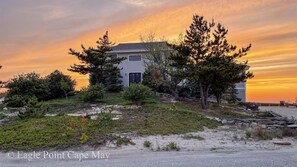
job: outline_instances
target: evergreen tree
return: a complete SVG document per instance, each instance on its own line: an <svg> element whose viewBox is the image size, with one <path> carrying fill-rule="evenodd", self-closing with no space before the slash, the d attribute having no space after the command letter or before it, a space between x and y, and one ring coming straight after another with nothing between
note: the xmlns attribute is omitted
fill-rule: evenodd
<svg viewBox="0 0 297 167"><path fill-rule="evenodd" d="M90 80L89 80L91 85L94 85L102 83L105 87L110 86L107 84L113 83L113 86L119 86L118 90L119 89L121 89L122 85L118 83L122 81L120 81L119 73L120 69L116 66L121 63L125 58L115 58L110 54L107 53L111 51L112 51L112 47L113 43L109 41L108 32L106 32L106 34L97 41L97 47L95 48L89 47L87 50L82 44L82 52L77 52L74 50L70 48L69 53L70 54L75 56L80 60L80 64L75 64L70 67L69 71L76 72L83 75L89 74L90 76Z"/></svg>
<svg viewBox="0 0 297 167"><path fill-rule="evenodd" d="M207 101L212 87L214 89L220 86L220 82L228 87L237 82L240 82L252 77L252 73L247 73L244 71L247 66L247 61L243 62L238 62L238 58L245 56L250 49L251 45L245 48L236 51L236 46L229 44L226 38L227 32L229 31L219 24L217 25L217 29L213 31L215 25L214 21L210 22L206 21L203 16L193 15L193 21L186 33L184 41L178 45L171 45L177 52L177 54L172 54L171 58L173 62L172 65L179 70L179 74L189 81L196 85L200 88L201 105L202 109L208 109L208 103ZM217 89L220 93L224 90L220 88L221 90Z"/></svg>

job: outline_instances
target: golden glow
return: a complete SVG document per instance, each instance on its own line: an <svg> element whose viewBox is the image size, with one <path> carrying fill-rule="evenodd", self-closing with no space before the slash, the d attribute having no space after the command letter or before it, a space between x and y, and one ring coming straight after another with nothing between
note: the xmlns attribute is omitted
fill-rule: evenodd
<svg viewBox="0 0 297 167"><path fill-rule="evenodd" d="M150 13L145 16L137 18L131 20L110 25L100 29L93 30L67 40L59 42L47 47L19 47L18 52L10 55L5 55L5 59L2 58L1 63L4 67L0 72L1 76L1 80L7 80L18 73L35 71L44 75L49 73L55 69L58 69L73 76L77 81L79 88L88 84L87 76L80 75L66 71L69 66L77 61L75 57L67 54L69 47L80 50L80 45L90 46L94 46L98 37L108 30L112 41L117 43L124 42L139 41L139 36L153 32L158 37L164 36L170 39L177 37L181 33L185 33L192 19L192 15L196 13L203 15L208 19L214 19L223 23L229 30L229 38L232 43L242 46L252 43L253 47L249 55L243 59L248 59L255 77L247 82L247 101L277 102L283 100L294 100L297 95L297 29L296 12L297 2L292 0L288 0L284 3L280 0L243 1L233 0L224 1L222 0L206 1L190 0L182 6L169 7L161 10Z"/></svg>

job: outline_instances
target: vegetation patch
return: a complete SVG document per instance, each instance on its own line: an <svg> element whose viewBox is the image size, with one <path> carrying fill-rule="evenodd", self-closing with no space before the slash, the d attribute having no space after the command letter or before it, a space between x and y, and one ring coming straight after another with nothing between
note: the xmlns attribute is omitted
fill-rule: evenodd
<svg viewBox="0 0 297 167"><path fill-rule="evenodd" d="M144 140L143 146L147 148L151 147L151 142L146 140L145 142Z"/></svg>
<svg viewBox="0 0 297 167"><path fill-rule="evenodd" d="M170 143L163 147L162 150L166 151L170 151L175 150L176 151L180 151L180 147L176 144L178 143L172 142L170 142Z"/></svg>
<svg viewBox="0 0 297 167"><path fill-rule="evenodd" d="M199 130L203 130L203 126L210 128L215 128L219 125L216 121L205 118L204 116L196 112L191 112L176 110L170 110L170 108L167 108L155 106L149 106L145 106L138 110L134 110L125 112L123 112L123 118L117 121L117 131L128 132L134 131L141 135L158 135L181 134L195 131Z"/></svg>

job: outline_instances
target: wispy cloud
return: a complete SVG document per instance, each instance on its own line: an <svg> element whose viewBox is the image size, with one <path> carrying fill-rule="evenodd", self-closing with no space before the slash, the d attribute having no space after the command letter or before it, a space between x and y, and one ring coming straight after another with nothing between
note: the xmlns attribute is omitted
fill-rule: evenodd
<svg viewBox="0 0 297 167"><path fill-rule="evenodd" d="M6 80L16 73L35 71L46 74L57 68L71 75L78 80L78 85L83 86L87 84L87 77L71 73L66 70L76 59L67 54L69 47L79 49L80 44L94 45L96 40L105 30L109 30L113 42L139 41L139 35L153 32L158 36L165 36L170 38L184 32L190 23L192 14L196 13L203 15L208 19L214 19L221 22L229 28L229 39L233 43L243 46L251 42L253 46L251 52L247 57L256 77L248 82L248 100L255 101L278 101L282 99L292 99L297 93L297 81L291 78L297 78L297 33L296 29L297 7L297 0L255 0L251 1L241 0L214 0L210 1L198 0L120 0L45 0L41 1L33 0L20 1L13 0L9 1L0 1L0 54L1 64L3 68L0 72L1 80Z"/></svg>

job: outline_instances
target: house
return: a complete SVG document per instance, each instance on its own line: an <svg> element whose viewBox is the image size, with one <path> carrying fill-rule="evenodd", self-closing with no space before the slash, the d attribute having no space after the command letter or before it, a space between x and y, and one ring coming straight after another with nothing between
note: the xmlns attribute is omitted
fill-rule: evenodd
<svg viewBox="0 0 297 167"><path fill-rule="evenodd" d="M134 83L141 83L142 81L142 76L145 71L145 66L146 56L149 52L149 48L157 47L161 45L166 45L166 43L164 42L150 42L146 43L121 43L113 47L111 52L108 52L114 56L120 57L124 57L128 58L118 65L121 70L121 74L123 83L124 86L128 86ZM236 88L238 93L237 97L241 99L242 103L246 101L246 82L244 82L236 84Z"/></svg>

